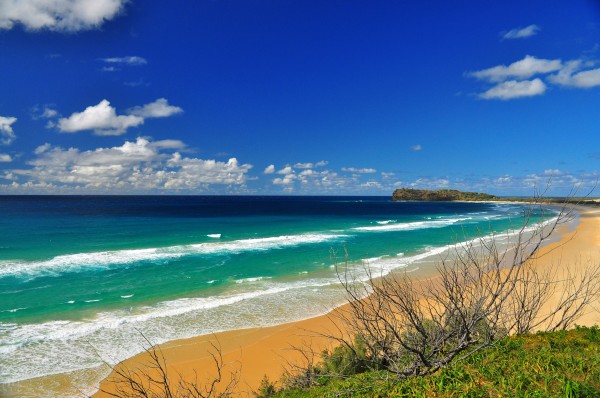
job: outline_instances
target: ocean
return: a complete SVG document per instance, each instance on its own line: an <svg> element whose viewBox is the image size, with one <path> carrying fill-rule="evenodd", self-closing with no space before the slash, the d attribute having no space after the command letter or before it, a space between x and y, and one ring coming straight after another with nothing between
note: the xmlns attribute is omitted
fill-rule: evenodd
<svg viewBox="0 0 600 398"><path fill-rule="evenodd" d="M0 196L0 383L11 383L59 373L70 373L84 384L94 384L108 373L104 361L112 365L143 350L146 344L142 335L153 343L234 329L279 324L323 314L346 300L336 277L335 264L344 262L344 248L348 253L348 265L363 277L368 269L379 275L399 269L419 273L434 266L436 259L457 242L521 227L526 210L523 205L490 203L395 202L385 197L155 196ZM532 222L541 222L542 213L533 215ZM81 385L83 392L94 386Z"/></svg>

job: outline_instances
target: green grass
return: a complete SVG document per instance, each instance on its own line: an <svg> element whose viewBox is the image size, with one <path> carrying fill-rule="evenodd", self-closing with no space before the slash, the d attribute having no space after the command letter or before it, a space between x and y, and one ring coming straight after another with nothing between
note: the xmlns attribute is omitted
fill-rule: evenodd
<svg viewBox="0 0 600 398"><path fill-rule="evenodd" d="M503 340L493 347L488 348L465 360L454 364L432 375L403 380L399 380L382 372L368 372L342 379L320 379L321 385L305 390L286 390L278 392L275 396L280 398L313 397L478 397L558 397L571 398L600 397L600 329L596 326L590 328L578 326L575 330L510 337Z"/></svg>

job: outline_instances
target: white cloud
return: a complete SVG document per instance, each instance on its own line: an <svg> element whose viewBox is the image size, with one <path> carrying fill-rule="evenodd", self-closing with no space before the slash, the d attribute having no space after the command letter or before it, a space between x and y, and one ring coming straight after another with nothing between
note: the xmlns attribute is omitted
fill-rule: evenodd
<svg viewBox="0 0 600 398"><path fill-rule="evenodd" d="M57 116L58 114L59 113L55 110L48 107L45 107L43 112L41 116L43 118L52 118Z"/></svg>
<svg viewBox="0 0 600 398"><path fill-rule="evenodd" d="M500 83L479 95L480 98L487 99L497 99L504 100L541 95L546 91L546 85L538 78L530 81L529 80L521 81L511 80Z"/></svg>
<svg viewBox="0 0 600 398"><path fill-rule="evenodd" d="M450 181L445 178L420 178L409 184L412 188L427 189L442 189L450 187Z"/></svg>
<svg viewBox="0 0 600 398"><path fill-rule="evenodd" d="M13 160L11 156L7 154L0 154L0 163L3 163L12 162L12 160Z"/></svg>
<svg viewBox="0 0 600 398"><path fill-rule="evenodd" d="M234 157L225 162L187 157L182 156L179 152L170 153L169 150L184 149L186 144L176 140L152 141L145 138L139 138L134 142L127 141L121 146L84 151L74 148L64 149L46 144L36 149L36 158L29 162L30 169L10 170L4 178L9 174L12 180L19 179L18 186L25 188L29 185L42 187L49 186L105 192L125 192L175 190L201 190L213 185L241 186L245 184L248 172L253 166L249 164L240 164Z"/></svg>
<svg viewBox="0 0 600 398"><path fill-rule="evenodd" d="M178 167L178 170L171 172L168 179L164 184L164 188L181 188L190 189L209 184L232 185L243 185L246 181L248 172L253 166L249 164L240 165L236 158L231 158L226 162L221 162L214 160L206 160L194 158L182 158L179 153L175 153L173 157L167 164L171 167Z"/></svg>
<svg viewBox="0 0 600 398"><path fill-rule="evenodd" d="M507 32L502 34L502 39L512 39L527 38L535 35L542 29L538 26L533 24L526 27L513 29Z"/></svg>
<svg viewBox="0 0 600 398"><path fill-rule="evenodd" d="M41 108L38 104L32 108L32 119L36 120L43 119L50 119L59 116L59 113L50 105L43 105Z"/></svg>
<svg viewBox="0 0 600 398"><path fill-rule="evenodd" d="M322 167L327 165L329 161L325 161L324 160L314 163L297 163L293 166L296 168L303 169L309 169L317 167Z"/></svg>
<svg viewBox="0 0 600 398"><path fill-rule="evenodd" d="M486 69L469 73L472 76L478 79L487 80L494 82L500 82L510 78L519 79L526 79L538 74L546 74L560 70L563 66L560 59L549 60L547 59L539 59L533 56L528 55L523 59L515 62L509 65L510 66L500 65Z"/></svg>
<svg viewBox="0 0 600 398"><path fill-rule="evenodd" d="M286 166L282 169L278 171L277 170L277 174L289 175L294 173L294 172L291 166L287 165L289 166Z"/></svg>
<svg viewBox="0 0 600 398"><path fill-rule="evenodd" d="M419 144L412 146L411 149L413 151L420 151L424 148Z"/></svg>
<svg viewBox="0 0 600 398"><path fill-rule="evenodd" d="M381 183L377 181L368 181L362 184L361 183L361 187L367 188L371 188L382 189L383 187Z"/></svg>
<svg viewBox="0 0 600 398"><path fill-rule="evenodd" d="M44 144L39 146L34 150L34 154L38 155L43 153L50 149L51 148L51 144L47 143Z"/></svg>
<svg viewBox="0 0 600 398"><path fill-rule="evenodd" d="M376 171L376 169L370 168L360 168L348 167L344 167L343 166L342 171L356 173L366 174L371 173L375 173Z"/></svg>
<svg viewBox="0 0 600 398"><path fill-rule="evenodd" d="M276 178L273 180L273 184L278 185L289 185L293 183L297 178L298 177L294 174L288 174L281 178Z"/></svg>
<svg viewBox="0 0 600 398"><path fill-rule="evenodd" d="M311 169L306 169L299 173L300 176L310 176L318 174L317 172Z"/></svg>
<svg viewBox="0 0 600 398"><path fill-rule="evenodd" d="M275 166L272 164L265 168L263 173L266 174L273 174L275 171Z"/></svg>
<svg viewBox="0 0 600 398"><path fill-rule="evenodd" d="M591 66L591 65L580 60L568 61L563 68L556 74L549 77L549 80L553 83L564 86L579 88L591 88L596 86L600 86L600 68L585 70L581 71L582 68Z"/></svg>
<svg viewBox="0 0 600 398"><path fill-rule="evenodd" d="M179 107L170 105L168 104L168 100L164 98L160 98L155 101L144 105L135 107L128 110L128 114L138 116L145 118L158 118L167 117L183 112L183 109Z"/></svg>
<svg viewBox="0 0 600 398"><path fill-rule="evenodd" d="M120 64L134 66L147 64L147 60L145 58L137 56L127 56L123 57L117 57L103 58L102 61L103 61L110 64Z"/></svg>
<svg viewBox="0 0 600 398"><path fill-rule="evenodd" d="M546 169L543 174L546 176L556 176L563 175L563 171L562 173L559 169Z"/></svg>
<svg viewBox="0 0 600 398"><path fill-rule="evenodd" d="M0 145L10 145L16 138L12 126L18 119L14 117L6 117L0 116Z"/></svg>
<svg viewBox="0 0 600 398"><path fill-rule="evenodd" d="M117 115L115 108L111 107L109 101L104 99L97 105L88 107L82 112L75 112L70 117L58 119L58 127L61 132L72 133L87 130L94 130L95 134L100 135L123 135L128 128L137 126L143 124L144 120L142 117L134 115Z"/></svg>
<svg viewBox="0 0 600 398"><path fill-rule="evenodd" d="M11 29L17 24L22 24L27 30L35 30L46 29L56 31L77 31L93 29L99 27L105 22L112 19L120 13L127 0L1 0L0 5L0 29Z"/></svg>

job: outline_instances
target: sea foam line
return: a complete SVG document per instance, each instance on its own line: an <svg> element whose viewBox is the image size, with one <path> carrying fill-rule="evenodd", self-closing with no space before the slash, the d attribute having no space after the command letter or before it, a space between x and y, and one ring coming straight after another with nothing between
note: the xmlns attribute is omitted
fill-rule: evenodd
<svg viewBox="0 0 600 398"><path fill-rule="evenodd" d="M255 299L274 297L279 303L287 292L297 291L304 292L308 290L321 292L320 287L338 284L338 279L333 275L322 278L283 283L271 281L258 281L258 290L247 291L227 296L216 296L204 298L186 298L159 303L155 305L136 308L134 313L123 310L100 313L91 319L79 321L53 321L40 324L0 324L0 364L11 364L15 365L10 372L0 375L0 382L16 381L56 373L58 368L63 372L98 366L98 359L84 361L79 351L75 352L73 361L63 360L61 346L75 347L82 350L89 346L86 342L92 341L105 347L104 352L114 353L118 352L125 357L134 355L137 351L120 352L120 347L135 351L135 346L130 340L137 330L158 330L156 343L199 334L197 316L220 307L229 306L223 313L229 319L238 319L234 316L236 308ZM382 274L386 274L395 269L441 253L452 248L492 237L487 236L451 245L428 248L424 252L409 256L370 258L365 268L358 264L352 265L358 270L372 268L381 270ZM42 364L34 361L43 352L49 360ZM226 323L211 316L223 331L227 329ZM263 313L262 307L256 307L255 313ZM58 354L57 358L49 358L55 350ZM174 324L185 325L184 329L178 329ZM299 301L286 299L292 304ZM538 225L527 229L527 231L535 229ZM236 324L235 328L243 327Z"/></svg>
<svg viewBox="0 0 600 398"><path fill-rule="evenodd" d="M48 260L27 262L10 260L0 262L0 278L10 276L23 276L31 278L50 275L56 275L66 272L79 272L89 268L109 268L113 266L133 263L143 261L163 261L191 255L205 255L243 252L248 251L263 251L307 244L312 244L335 240L347 236L340 234L301 234L272 237L244 239L226 242L213 242L185 245L179 245L161 248L136 249L60 255Z"/></svg>
<svg viewBox="0 0 600 398"><path fill-rule="evenodd" d="M356 227L352 229L356 231L375 232L403 231L432 228L442 228L463 221L472 220L472 217L463 217L461 218L455 218L429 221L419 221L404 223L392 223L389 221L384 224L376 226L372 226Z"/></svg>

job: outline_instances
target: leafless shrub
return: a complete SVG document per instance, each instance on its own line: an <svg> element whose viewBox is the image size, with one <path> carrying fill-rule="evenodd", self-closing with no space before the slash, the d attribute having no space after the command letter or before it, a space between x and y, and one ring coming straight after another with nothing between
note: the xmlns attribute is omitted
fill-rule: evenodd
<svg viewBox="0 0 600 398"><path fill-rule="evenodd" d="M229 378L225 379L225 371L226 365L223 360L222 351L219 343L211 343L210 355L212 359L214 375L205 380L200 380L196 369L193 378L186 378L180 373L171 374L168 369L166 361L160 347L154 346L143 334L148 346L145 350L149 362L138 369L132 369L122 364L112 367L113 373L109 381L115 390L101 388L101 392L111 397L120 398L226 398L232 396L233 391L239 380L239 370L229 371Z"/></svg>
<svg viewBox="0 0 600 398"><path fill-rule="evenodd" d="M315 379L315 375L341 377L349 366L384 371L385 377L411 377L432 373L456 360L463 359L511 334L522 334L537 330L561 330L572 326L587 307L600 297L600 267L596 264L572 271L557 264L552 267L535 267L540 255L539 250L559 227L573 218L573 208L564 205L557 214L547 215L541 206L530 204L523 224L518 230L504 236L485 236L459 244L437 264L437 276L421 281L412 280L406 273L394 273L387 275L374 275L367 265L361 269L369 275L366 281L361 281L346 260L337 269L338 277L347 294L348 304L345 309L335 312L342 333L327 336L339 343L338 354L352 357L340 361L327 352L323 355L325 362L317 366L311 356L310 367L296 370L295 375L308 384ZM531 217L533 208L543 215L544 223L532 225ZM332 365L337 360L342 366Z"/></svg>

